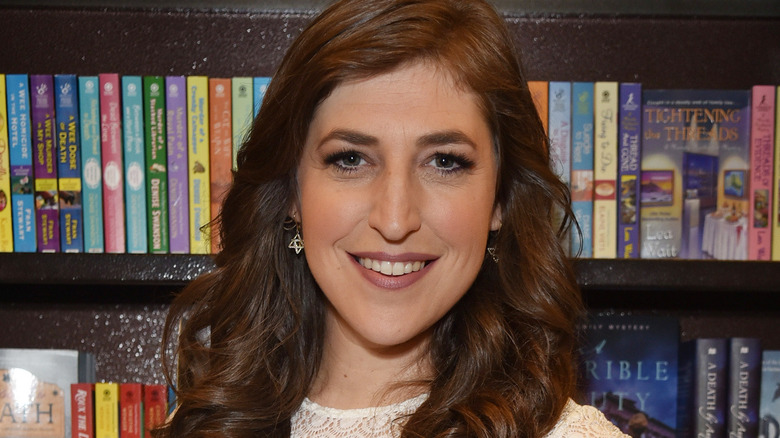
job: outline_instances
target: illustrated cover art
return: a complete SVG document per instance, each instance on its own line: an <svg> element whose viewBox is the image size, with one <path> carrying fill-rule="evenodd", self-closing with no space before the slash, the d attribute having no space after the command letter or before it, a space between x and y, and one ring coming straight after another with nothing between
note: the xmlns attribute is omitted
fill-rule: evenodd
<svg viewBox="0 0 780 438"><path fill-rule="evenodd" d="M675 438L677 425L678 355L680 331L678 319L666 316L621 314L617 315L591 315L579 329L582 336L580 374L582 402L596 407L611 421L625 433L633 436Z"/></svg>
<svg viewBox="0 0 780 438"><path fill-rule="evenodd" d="M750 164L750 194L748 259L753 260L771 260L772 228L772 215L770 214L773 198L774 137L775 133L775 86L769 85L757 85L752 88L752 94Z"/></svg>
<svg viewBox="0 0 780 438"><path fill-rule="evenodd" d="M749 165L750 90L691 90L645 90L643 94L643 134L640 196L641 258L719 259L746 260L748 247Z"/></svg>
<svg viewBox="0 0 780 438"><path fill-rule="evenodd" d="M582 241L576 233L572 232L571 254L576 254L580 250L580 257L591 258L593 254L592 228L593 224L593 120L593 94L594 84L590 82L573 82L572 87L572 159L571 182L572 209L582 232Z"/></svg>
<svg viewBox="0 0 780 438"><path fill-rule="evenodd" d="M759 407L760 419L758 438L776 438L780 437L780 350L763 350L762 355L761 382L761 391Z"/></svg>

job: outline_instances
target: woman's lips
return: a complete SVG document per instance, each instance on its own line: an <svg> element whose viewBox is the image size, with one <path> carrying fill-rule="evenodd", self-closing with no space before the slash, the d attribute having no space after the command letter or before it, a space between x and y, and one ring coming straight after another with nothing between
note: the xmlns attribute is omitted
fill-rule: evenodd
<svg viewBox="0 0 780 438"><path fill-rule="evenodd" d="M361 254L352 256L363 277L376 286L385 289L400 289L410 286L425 275L435 260L435 257L418 254L395 255L377 254Z"/></svg>

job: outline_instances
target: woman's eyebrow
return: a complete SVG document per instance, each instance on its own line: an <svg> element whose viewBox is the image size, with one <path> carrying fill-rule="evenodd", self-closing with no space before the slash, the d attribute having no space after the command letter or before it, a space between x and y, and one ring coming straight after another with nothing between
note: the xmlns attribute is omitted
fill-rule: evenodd
<svg viewBox="0 0 780 438"><path fill-rule="evenodd" d="M417 145L421 147L438 146L450 144L463 144L471 146L472 148L476 148L476 143L467 135L461 131L457 130L446 130L442 131L438 131L423 135L417 141Z"/></svg>
<svg viewBox="0 0 780 438"><path fill-rule="evenodd" d="M328 133L325 137L323 137L319 144L322 145L332 140L337 140L360 146L374 146L379 144L379 139L374 136L357 131L348 129L334 129Z"/></svg>

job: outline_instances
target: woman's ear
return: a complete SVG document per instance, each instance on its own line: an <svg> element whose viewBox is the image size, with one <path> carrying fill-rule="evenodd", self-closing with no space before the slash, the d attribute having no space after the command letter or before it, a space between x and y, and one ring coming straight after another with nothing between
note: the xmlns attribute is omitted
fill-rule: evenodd
<svg viewBox="0 0 780 438"><path fill-rule="evenodd" d="M502 222L502 213L501 206L497 204L494 209L491 220L490 231L497 231L501 228Z"/></svg>

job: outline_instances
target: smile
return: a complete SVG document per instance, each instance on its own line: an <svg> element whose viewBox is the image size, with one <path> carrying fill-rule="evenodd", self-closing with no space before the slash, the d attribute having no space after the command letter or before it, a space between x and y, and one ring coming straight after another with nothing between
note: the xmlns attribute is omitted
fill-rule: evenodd
<svg viewBox="0 0 780 438"><path fill-rule="evenodd" d="M364 268L390 276L399 276L419 271L421 269L425 266L425 261L392 262L390 261L377 260L364 257L360 257L358 261Z"/></svg>

